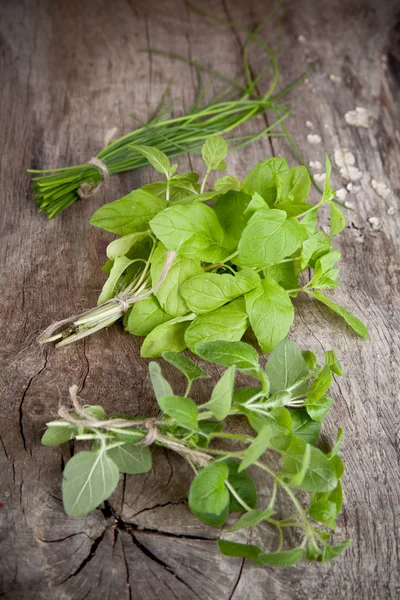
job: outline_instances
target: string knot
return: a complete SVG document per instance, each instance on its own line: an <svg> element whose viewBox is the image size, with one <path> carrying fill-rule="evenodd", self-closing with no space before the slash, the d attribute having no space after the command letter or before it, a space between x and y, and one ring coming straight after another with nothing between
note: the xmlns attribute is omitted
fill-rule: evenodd
<svg viewBox="0 0 400 600"><path fill-rule="evenodd" d="M100 172L102 176L102 180L98 184L93 187L88 183L82 183L77 192L78 196L82 199L88 198L94 194L99 190L103 183L110 175L106 164L100 159L94 156L86 163L92 165L96 167Z"/></svg>
<svg viewBox="0 0 400 600"><path fill-rule="evenodd" d="M155 418L150 418L146 420L144 424L148 431L146 435L141 441L142 444L148 446L155 442L158 438L159 432L158 433L157 423L157 419Z"/></svg>

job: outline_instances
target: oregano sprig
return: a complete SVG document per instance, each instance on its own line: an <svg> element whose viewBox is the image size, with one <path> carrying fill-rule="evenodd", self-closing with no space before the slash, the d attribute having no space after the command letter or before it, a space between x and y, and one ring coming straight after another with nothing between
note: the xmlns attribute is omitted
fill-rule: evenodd
<svg viewBox="0 0 400 600"><path fill-rule="evenodd" d="M339 429L336 444L327 455L316 445L323 420L333 401L327 394L334 374L341 374L341 367L333 351L327 352L321 366L311 352L302 352L290 340L284 340L274 349L265 365L261 363L255 350L244 342L214 341L200 343L196 351L207 360L227 367L207 400L199 405L189 395L193 382L207 374L186 357L174 352L166 353L165 358L185 375L188 385L184 396L175 395L157 363L149 363L150 374L161 416L150 419L124 416L108 417L100 406L82 406L75 387L71 388L72 409L60 408L60 419L48 423L41 443L53 446L72 440L92 445L90 450L75 452L63 473L63 503L69 516L82 516L96 508L114 492L119 480L119 473L136 474L147 472L152 468L152 456L149 448L153 443L178 453L193 467L194 475L188 498L189 506L194 515L209 525L221 527L231 513L240 513L235 521L231 518L218 543L222 554L251 558L258 565L291 566L303 559L326 562L342 552L350 541L332 545L331 539L342 504L342 487L343 463L338 454L343 440L343 431ZM277 543L265 549L238 541L236 532L251 527L274 527L277 533ZM260 505L256 486L248 468L262 470L266 478L262 488L270 490L266 505ZM227 416L247 419L255 435L232 433L226 423ZM255 378L253 387L235 387L236 370ZM277 490L286 495L292 507L288 516L280 516ZM283 466L277 470L268 459L273 454L279 454ZM235 443L235 448L221 449L224 439ZM299 491L308 495L307 505L298 495ZM294 539L299 540L294 548L288 543ZM295 530L295 535L286 535L287 530ZM219 439L218 448L212 443Z"/></svg>

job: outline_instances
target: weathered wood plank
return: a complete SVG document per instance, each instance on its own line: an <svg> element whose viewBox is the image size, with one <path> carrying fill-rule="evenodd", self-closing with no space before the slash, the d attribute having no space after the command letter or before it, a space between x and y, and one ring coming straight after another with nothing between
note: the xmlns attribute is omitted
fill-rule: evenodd
<svg viewBox="0 0 400 600"><path fill-rule="evenodd" d="M214 541L221 533L205 526L191 515L184 503L191 473L177 456L157 450L152 474L126 478L105 508L79 520L65 517L60 500L61 469L70 452L40 447L40 433L73 382L79 384L87 401L102 401L108 410L150 415L155 413L145 361L139 360L139 342L115 327L81 343L58 351L38 348L36 335L52 320L93 304L104 279L100 269L109 235L87 225L89 217L100 203L114 199L150 179L148 169L111 179L96 197L75 205L51 223L35 212L25 168L63 165L86 160L102 146L107 131L116 125L119 134L131 128L130 111L144 118L155 105L172 75L178 109L189 106L195 95L196 79L189 67L137 51L151 45L187 54L233 76L240 68L241 36L199 17L178 0L138 2L117 0L112 3L5 0L0 7L1 57L0 162L2 331L1 460L1 593L10 600L30 598L42 600L109 597L139 600L209 598L333 599L337 597L353 599L393 599L398 597L400 480L399 475L399 233L399 59L395 4L337 0L286 2L283 8L283 35L279 62L285 83L303 71L308 62L316 63L315 71L297 92L289 127L307 161L323 160L323 152L345 147L352 151L363 174L358 195L347 195L356 206L338 243L343 254L342 287L335 291L335 298L369 323L371 342L360 341L323 309L299 297L293 339L317 352L337 347L347 373L334 389L336 403L324 434L332 442L338 424L348 432L343 454L347 466L345 507L339 530L355 542L343 557L328 566L299 566L289 570L261 569L240 560L221 557ZM229 157L229 168L239 177L261 157L282 153L296 161L286 142L263 140ZM253 28L271 6L265 3L207 3L218 14ZM357 106L367 107L372 116L369 129L349 127L343 115ZM394 192L385 199L377 195L369 179L384 180ZM252 55L254 70L264 64L265 58L258 49ZM319 133L323 142L313 147L305 139L310 132ZM201 165L197 158L181 157L181 167ZM267 25L265 36L272 44L277 35ZM347 184L335 169L336 188ZM388 68L383 70L382 55L389 55Z"/></svg>

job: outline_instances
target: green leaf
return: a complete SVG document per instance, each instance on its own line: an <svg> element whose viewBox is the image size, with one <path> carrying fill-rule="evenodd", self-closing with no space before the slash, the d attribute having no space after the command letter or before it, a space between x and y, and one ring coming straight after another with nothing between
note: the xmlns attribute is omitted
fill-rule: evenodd
<svg viewBox="0 0 400 600"><path fill-rule="evenodd" d="M232 532L248 528L253 526L268 518L274 514L273 508L268 508L264 510L254 509L250 511L245 513L229 530L229 532Z"/></svg>
<svg viewBox="0 0 400 600"><path fill-rule="evenodd" d="M282 567L284 568L292 566L296 564L303 558L304 554L304 550L301 548L295 548L295 549L284 551L279 552L263 553L259 554L255 562L261 566L269 566Z"/></svg>
<svg viewBox="0 0 400 600"><path fill-rule="evenodd" d="M150 234L146 231L144 232L135 232L121 237L111 242L107 247L107 254L108 258L113 260L119 257L124 256L133 249L136 245L144 240Z"/></svg>
<svg viewBox="0 0 400 600"><path fill-rule="evenodd" d="M314 353L308 350L306 351L302 351L301 353L304 359L309 370L312 371L315 369L317 363L317 359Z"/></svg>
<svg viewBox="0 0 400 600"><path fill-rule="evenodd" d="M218 541L218 545L221 553L226 556L249 558L255 561L262 551L258 546L254 545L246 544L219 539Z"/></svg>
<svg viewBox="0 0 400 600"><path fill-rule="evenodd" d="M168 178L171 171L171 165L167 155L158 149L154 147L138 145L130 145L129 148L141 154L146 158L156 171L164 174Z"/></svg>
<svg viewBox="0 0 400 600"><path fill-rule="evenodd" d="M275 204L276 208L286 211L290 217L299 215L310 207L306 203L308 198L310 189L310 178L307 168L301 165L292 168L286 171L279 173L277 177L277 199Z"/></svg>
<svg viewBox="0 0 400 600"><path fill-rule="evenodd" d="M114 431L114 432L118 439L127 443L128 444L136 444L141 441L145 437L145 433L135 428L125 428L118 431Z"/></svg>
<svg viewBox="0 0 400 600"><path fill-rule="evenodd" d="M279 391L285 390L308 375L308 370L307 365L303 357L301 352L295 344L289 340L282 340L272 351L265 368L267 374L270 382L270 391L272 394Z"/></svg>
<svg viewBox="0 0 400 600"><path fill-rule="evenodd" d="M335 529L336 525L335 521L336 515L336 504L329 501L320 500L310 505L309 512L310 516L315 520L329 526L330 528Z"/></svg>
<svg viewBox="0 0 400 600"><path fill-rule="evenodd" d="M250 508L254 508L257 503L257 489L253 480L249 473L246 471L239 472L239 463L233 459L229 458L224 461L227 465L229 469L228 481L238 495ZM230 493L230 512L242 512L245 510L242 504L240 504L236 498Z"/></svg>
<svg viewBox="0 0 400 600"><path fill-rule="evenodd" d="M279 264L267 267L263 270L264 276L277 282L284 290L296 290L299 286L299 275L298 270L295 265L295 261L288 262L283 262ZM297 297L298 293L297 291L291 291L290 293L291 297Z"/></svg>
<svg viewBox="0 0 400 600"><path fill-rule="evenodd" d="M192 382L200 378L208 378L209 376L199 367L195 364L189 359L181 354L176 352L163 352L163 358L168 362L180 370L185 375L189 382Z"/></svg>
<svg viewBox="0 0 400 600"><path fill-rule="evenodd" d="M258 376L259 369L258 354L256 350L248 344L238 341L225 341L217 340L215 341L198 343L195 349L197 354L203 358L211 362L229 367L234 366L239 370L245 372L246 374Z"/></svg>
<svg viewBox="0 0 400 600"><path fill-rule="evenodd" d="M301 223L306 230L307 230L308 234L312 235L314 233L317 226L317 215L318 209L316 208L315 210L311 210L304 215L301 220Z"/></svg>
<svg viewBox="0 0 400 600"><path fill-rule="evenodd" d="M290 409L291 418L292 418L293 435L307 443L311 444L315 444L320 434L321 428L321 423L312 420L305 409Z"/></svg>
<svg viewBox="0 0 400 600"><path fill-rule="evenodd" d="M174 317L181 316L188 312L188 308L187 304L182 296L182 286L185 281L203 272L200 261L178 255L171 266L165 279L161 285L154 293L158 300L163 310ZM163 244L159 242L151 260L151 274L152 286L158 283L166 262L167 250Z"/></svg>
<svg viewBox="0 0 400 600"><path fill-rule="evenodd" d="M198 408L195 402L189 398L171 395L173 396L165 396L157 399L159 405L162 410L165 413L175 420L178 424L188 429L193 430L197 429Z"/></svg>
<svg viewBox="0 0 400 600"><path fill-rule="evenodd" d="M218 515L225 512L229 504L229 493L225 485L229 472L228 466L222 462L215 462L200 470L190 486L188 502L190 508L194 513Z"/></svg>
<svg viewBox="0 0 400 600"><path fill-rule="evenodd" d="M93 405L85 407L85 412L101 420L106 418L105 412L103 407L99 405Z"/></svg>
<svg viewBox="0 0 400 600"><path fill-rule="evenodd" d="M293 322L294 316L294 310L289 296L286 291L271 279L264 279L257 287L246 295L246 308L250 323L263 352L270 352L280 341L284 339L290 328Z"/></svg>
<svg viewBox="0 0 400 600"><path fill-rule="evenodd" d="M223 247L224 237L223 230L213 209L207 205L201 204L190 204L188 205L175 205L159 213L150 223L152 231L168 250L179 250L180 255L209 262L213 262L223 260L229 252Z"/></svg>
<svg viewBox="0 0 400 600"><path fill-rule="evenodd" d="M173 396L173 390L168 381L163 377L161 369L159 364L152 361L149 365L149 372L155 396L157 400L162 397L167 396Z"/></svg>
<svg viewBox="0 0 400 600"><path fill-rule="evenodd" d="M194 352L197 344L200 342L218 340L236 341L241 339L249 324L248 318L245 309L245 304L243 298L239 298L209 313L197 317L190 325L186 331L185 337L185 341L188 347Z"/></svg>
<svg viewBox="0 0 400 600"><path fill-rule="evenodd" d="M268 208L268 205L260 195L256 191L252 196L252 197L245 210L244 213L248 215L249 217L257 211L264 208Z"/></svg>
<svg viewBox="0 0 400 600"><path fill-rule="evenodd" d="M260 280L257 274L252 271L245 269L236 275L211 273L203 272L188 279L183 283L180 289L180 293L185 303L189 309L199 315L209 312L218 308L230 301L248 292L254 288Z"/></svg>
<svg viewBox="0 0 400 600"><path fill-rule="evenodd" d="M142 344L141 351L142 358L157 358L162 356L163 352L170 351L180 352L186 348L185 333L189 325L189 321L192 317L190 315L187 317L178 317L158 326L149 333Z"/></svg>
<svg viewBox="0 0 400 600"><path fill-rule="evenodd" d="M324 304L334 312L342 317L351 328L358 334L363 338L368 339L369 337L368 331L366 327L359 319L355 317L349 312L344 308L340 306L325 296L321 291L316 290L314 291L307 291L308 294L315 298L319 301Z"/></svg>
<svg viewBox="0 0 400 600"><path fill-rule="evenodd" d="M346 220L344 215L338 206L333 203L330 203L330 231L332 236L336 236L344 229L346 224Z"/></svg>
<svg viewBox="0 0 400 600"><path fill-rule="evenodd" d="M250 201L250 197L239 191L230 191L220 197L215 204L214 208L222 228L226 237L225 244L228 244L231 251L235 250L238 242L249 219L250 215L245 214L246 209Z"/></svg>
<svg viewBox="0 0 400 600"><path fill-rule="evenodd" d="M321 556L317 558L318 562L325 563L337 557L351 544L351 540L347 540L342 543L335 546L325 546L324 550Z"/></svg>
<svg viewBox="0 0 400 600"><path fill-rule="evenodd" d="M325 352L325 365L329 366L329 367L331 371L339 376L343 376L343 371L340 362L339 362L335 353L332 349L329 351Z"/></svg>
<svg viewBox="0 0 400 600"><path fill-rule="evenodd" d="M214 136L208 137L202 147L202 157L209 171L221 168L220 167L220 163L224 160L228 153L228 149L226 141L221 136L215 135Z"/></svg>
<svg viewBox="0 0 400 600"><path fill-rule="evenodd" d="M323 203L327 203L335 197L336 193L332 189L330 184L331 168L331 163L329 159L328 154L325 154L325 169L326 173L324 185L323 194L321 200Z"/></svg>
<svg viewBox="0 0 400 600"><path fill-rule="evenodd" d="M114 462L121 473L132 474L141 474L150 471L152 466L152 457L149 447L144 445L133 445L129 443L107 450L107 455Z"/></svg>
<svg viewBox="0 0 400 600"><path fill-rule="evenodd" d="M262 428L255 439L251 444L244 452L242 461L239 467L239 472L240 472L247 468L252 464L258 460L270 445L270 429L269 424L265 424Z"/></svg>
<svg viewBox="0 0 400 600"><path fill-rule="evenodd" d="M78 431L76 427L61 422L57 425L53 424L53 425L48 426L45 432L42 437L41 442L44 446L56 446L72 439L77 435Z"/></svg>
<svg viewBox="0 0 400 600"><path fill-rule="evenodd" d="M98 209L92 217L90 223L95 226L120 235L125 235L136 232L142 232L148 230L150 220L167 206L166 201L145 191L138 189L118 200L107 204Z"/></svg>
<svg viewBox="0 0 400 600"><path fill-rule="evenodd" d="M313 383L310 387L307 393L307 402L315 403L322 398L329 389L332 384L332 375L329 366L325 366L320 373Z"/></svg>
<svg viewBox="0 0 400 600"><path fill-rule="evenodd" d="M233 402L240 404L247 402L251 398L261 392L261 387L239 387L234 390L233 395Z"/></svg>
<svg viewBox="0 0 400 600"><path fill-rule="evenodd" d="M340 452L343 442L344 438L344 432L342 428L339 428L338 430L336 443L329 454L330 458L336 455Z"/></svg>
<svg viewBox="0 0 400 600"><path fill-rule="evenodd" d="M295 219L287 219L285 211L267 208L256 211L248 222L239 241L238 248L239 253L238 260L240 265L249 267L264 268L278 263L285 258L293 254L300 246L307 237L307 230Z"/></svg>
<svg viewBox="0 0 400 600"><path fill-rule="evenodd" d="M269 206L273 205L276 199L277 191L277 174L288 170L288 166L286 161L284 158L274 157L258 163L247 175L242 184L242 189L251 196L256 192L262 197Z"/></svg>
<svg viewBox="0 0 400 600"><path fill-rule="evenodd" d="M232 403L232 398L235 375L235 367L233 366L227 369L215 386L212 393L210 401L202 405L202 408L206 408L210 410L216 419L221 421L225 419L229 413Z"/></svg>
<svg viewBox="0 0 400 600"><path fill-rule="evenodd" d="M315 421L322 421L333 404L333 399L327 396L323 396L317 400L312 401L308 400L306 403L306 409L310 417Z"/></svg>
<svg viewBox="0 0 400 600"><path fill-rule="evenodd" d="M119 472L117 467L113 461L112 461L103 450L96 452L81 452L72 457L68 462L64 471L62 489L63 501L65 510L68 515L73 517L84 516L94 509L111 495L117 486L119 479Z"/></svg>
<svg viewBox="0 0 400 600"><path fill-rule="evenodd" d="M337 479L335 471L328 458L317 448L306 443L299 438L293 437L289 447L284 453L284 457L281 474L287 476L291 480L295 479L295 484L289 483L291 486L303 491L320 492L332 491L337 486ZM296 482L296 476L302 471L305 454L309 454L309 461L308 466L300 483Z"/></svg>
<svg viewBox="0 0 400 600"><path fill-rule="evenodd" d="M331 250L332 244L332 238L322 231L317 231L308 239L304 241L301 251L301 259L300 264L302 271L308 266L314 267L316 260Z"/></svg>
<svg viewBox="0 0 400 600"><path fill-rule="evenodd" d="M152 294L134 305L129 314L127 319L124 323L126 330L133 335L140 336L146 336L153 330L160 325L172 319L172 316L162 310L156 297Z"/></svg>
<svg viewBox="0 0 400 600"><path fill-rule="evenodd" d="M314 274L308 285L311 287L323 289L332 289L340 285L336 282L339 271L337 268L333 268L335 264L340 258L341 255L339 251L334 250L325 254L316 260Z"/></svg>
<svg viewBox="0 0 400 600"><path fill-rule="evenodd" d="M214 185L214 189L220 193L224 194L229 191L240 191L241 182L238 179L231 175L226 175L216 180Z"/></svg>
<svg viewBox="0 0 400 600"><path fill-rule="evenodd" d="M98 299L97 304L99 305L109 300L115 296L120 290L118 283L121 277L128 267L135 261L124 256L121 256L115 259L108 278L103 287Z"/></svg>

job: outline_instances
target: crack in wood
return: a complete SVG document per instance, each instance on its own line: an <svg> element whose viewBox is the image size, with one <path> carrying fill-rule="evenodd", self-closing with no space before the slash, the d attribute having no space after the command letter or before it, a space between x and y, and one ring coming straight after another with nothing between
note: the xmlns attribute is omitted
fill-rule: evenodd
<svg viewBox="0 0 400 600"><path fill-rule="evenodd" d="M19 413L19 427L20 433L23 443L24 450L27 451L27 447L25 435L24 430L23 420L24 416L24 403L28 392L34 380L46 369L47 365L48 353L45 351L44 363L38 372L31 377L22 395L21 401L20 401L18 409Z"/></svg>

